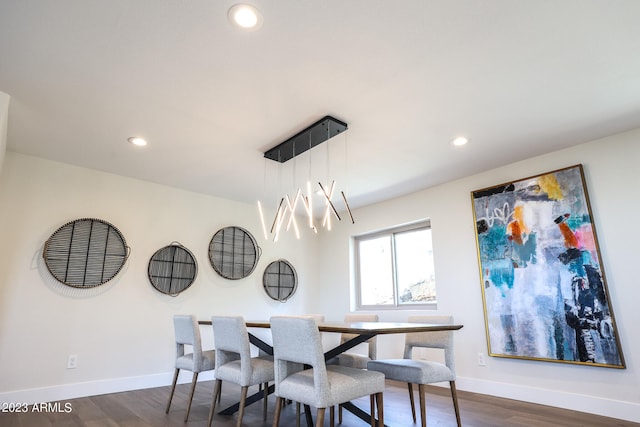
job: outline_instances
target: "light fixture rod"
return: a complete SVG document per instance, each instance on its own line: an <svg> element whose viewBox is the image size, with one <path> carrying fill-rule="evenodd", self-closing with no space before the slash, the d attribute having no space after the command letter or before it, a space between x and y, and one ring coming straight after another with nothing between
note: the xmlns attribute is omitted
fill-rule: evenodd
<svg viewBox="0 0 640 427"><path fill-rule="evenodd" d="M320 182L318 182L319 185L326 200L326 201L331 208L338 220L341 221L341 219L334 205L331 200L333 193L335 181L332 181L329 193L327 193L327 192ZM328 215L328 210L327 213Z"/></svg>
<svg viewBox="0 0 640 427"><path fill-rule="evenodd" d="M277 222L278 222L280 216L284 201L285 201L284 196L280 201L276 214L274 221L271 228L270 233L273 233L275 227Z"/></svg>
<svg viewBox="0 0 640 427"><path fill-rule="evenodd" d="M281 143L265 152L263 157L283 163L312 148L345 131L348 127L346 123L328 115Z"/></svg>
<svg viewBox="0 0 640 427"><path fill-rule="evenodd" d="M345 194L342 190L341 193L341 194L346 208L352 223L353 224L355 224L355 222L349 205Z"/></svg>

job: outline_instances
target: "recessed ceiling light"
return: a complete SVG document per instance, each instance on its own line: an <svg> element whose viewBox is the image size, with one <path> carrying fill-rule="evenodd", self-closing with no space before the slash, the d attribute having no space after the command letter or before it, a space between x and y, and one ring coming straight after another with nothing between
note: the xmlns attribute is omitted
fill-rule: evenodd
<svg viewBox="0 0 640 427"><path fill-rule="evenodd" d="M127 139L131 143L137 146L145 146L147 145L147 141L144 139L140 137L131 137Z"/></svg>
<svg viewBox="0 0 640 427"><path fill-rule="evenodd" d="M263 18L259 10L253 6L248 4L236 4L229 9L228 16L231 23L245 30L256 30L262 26Z"/></svg>
<svg viewBox="0 0 640 427"><path fill-rule="evenodd" d="M461 146L465 145L469 142L467 138L465 137L456 137L452 142L453 145L456 146Z"/></svg>

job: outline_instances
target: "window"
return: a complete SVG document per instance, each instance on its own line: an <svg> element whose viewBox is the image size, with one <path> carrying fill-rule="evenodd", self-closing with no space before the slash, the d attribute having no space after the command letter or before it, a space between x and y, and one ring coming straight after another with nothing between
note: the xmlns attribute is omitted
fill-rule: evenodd
<svg viewBox="0 0 640 427"><path fill-rule="evenodd" d="M431 229L429 220L417 223L355 237L354 242L356 274L356 291L358 308L423 308L435 308L436 298Z"/></svg>

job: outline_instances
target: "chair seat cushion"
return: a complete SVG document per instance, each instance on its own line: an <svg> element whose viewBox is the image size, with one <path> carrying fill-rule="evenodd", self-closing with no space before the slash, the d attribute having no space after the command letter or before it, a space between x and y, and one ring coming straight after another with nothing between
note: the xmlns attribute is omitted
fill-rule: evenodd
<svg viewBox="0 0 640 427"><path fill-rule="evenodd" d="M455 380L455 376L449 368L443 364L436 362L420 360L404 359L382 359L368 362L367 369L383 373L386 378L404 382L419 384L427 384L436 382L449 381Z"/></svg>
<svg viewBox="0 0 640 427"><path fill-rule="evenodd" d="M251 370L252 368L251 378L247 381L243 381L241 371L241 360L235 360L218 367L215 374L216 379L231 382L243 386L248 386L260 384L272 381L274 380L274 372L273 361L266 357L255 357L251 359Z"/></svg>
<svg viewBox="0 0 640 427"><path fill-rule="evenodd" d="M383 392L385 387L385 378L381 373L335 365L327 366L327 375L329 383L329 389L314 390L313 369L307 369L286 377L277 387L276 394L281 397L319 408L330 407L359 397Z"/></svg>
<svg viewBox="0 0 640 427"><path fill-rule="evenodd" d="M179 357L176 360L176 368L188 370L194 372L201 372L215 369L215 350L202 351L202 359L199 367L198 368L194 362L193 353L189 353Z"/></svg>

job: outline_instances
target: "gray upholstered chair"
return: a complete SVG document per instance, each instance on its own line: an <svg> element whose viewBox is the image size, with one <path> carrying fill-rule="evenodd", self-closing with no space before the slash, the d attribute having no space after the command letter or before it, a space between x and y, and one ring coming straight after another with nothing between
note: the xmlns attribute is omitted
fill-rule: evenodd
<svg viewBox="0 0 640 427"><path fill-rule="evenodd" d="M316 320L307 316L295 317L276 316L271 318L271 326L274 348L275 392L277 399L273 426L278 427L283 398L287 399L317 408L316 426L323 426L325 409L364 396L372 396L377 400L379 426L383 426L383 393L385 386L385 378L381 373L335 365L326 365L323 350L321 337ZM374 410L376 405L371 406L371 425L375 426Z"/></svg>
<svg viewBox="0 0 640 427"><path fill-rule="evenodd" d="M174 393L180 370L182 369L191 371L193 374L188 406L184 420L186 422L188 419L199 372L213 370L215 367L215 350L202 351L200 329L196 317L192 315L174 315L174 321L176 352L175 371L169 400L166 409L168 414ZM185 353L185 346L191 346L192 353Z"/></svg>
<svg viewBox="0 0 640 427"><path fill-rule="evenodd" d="M370 360L376 359L377 349L377 335L364 342L367 346L367 354L362 354L355 351L346 352L339 355L327 362L329 364L336 364L349 367L361 369L367 369L367 365ZM344 323L363 322L378 322L379 316L375 314L347 314L344 318ZM357 334L342 333L340 339L340 345L351 339L357 337ZM339 410L338 424L342 424L342 408L340 405Z"/></svg>
<svg viewBox="0 0 640 427"><path fill-rule="evenodd" d="M241 427L248 387L262 384L264 393L263 408L263 416L266 421L268 389L268 382L274 381L274 365L271 357L251 357L249 337L244 318L240 316L212 316L212 323L216 353L216 379L212 404L210 410L208 426L211 425L215 411L216 403L220 395L222 380L241 386L241 394L237 422L237 426Z"/></svg>
<svg viewBox="0 0 640 427"><path fill-rule="evenodd" d="M403 359L391 359L373 360L368 363L368 370L383 372L386 378L408 383L409 394L414 424L416 422L415 407L413 395L413 384L419 384L420 409L422 426L426 427L425 392L427 384L449 381L457 424L461 426L460 416L456 392L455 381L456 376L455 371L453 347L453 331L440 331L436 332L406 333L405 337L404 354ZM438 362L412 359L412 352L414 348L435 348L444 350L444 364ZM453 324L453 316L410 316L408 322L444 324Z"/></svg>
<svg viewBox="0 0 640 427"><path fill-rule="evenodd" d="M325 316L321 314L305 314L307 315L302 315L302 317L309 317L315 319L317 323L323 323L325 320ZM296 402L296 427L300 427L301 406L300 402ZM332 413L331 417L333 420L333 406L331 409Z"/></svg>
<svg viewBox="0 0 640 427"><path fill-rule="evenodd" d="M366 341L368 354L367 355L355 352L346 352L339 355L327 363L362 369L366 369L369 361L376 358L377 350L377 337L375 336ZM344 317L344 323L363 322L377 322L379 318L377 314L349 314ZM340 344L342 344L349 340L359 336L356 334L342 333L340 339Z"/></svg>

